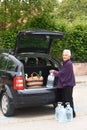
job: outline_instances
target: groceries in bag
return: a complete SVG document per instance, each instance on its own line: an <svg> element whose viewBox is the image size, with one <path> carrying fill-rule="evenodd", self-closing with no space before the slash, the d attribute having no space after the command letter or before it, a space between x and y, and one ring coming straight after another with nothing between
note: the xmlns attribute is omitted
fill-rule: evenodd
<svg viewBox="0 0 87 130"><path fill-rule="evenodd" d="M35 72L33 72L30 77L26 79L27 85L27 86L32 88L41 87L43 84L43 77L42 76L38 76L40 75Z"/></svg>

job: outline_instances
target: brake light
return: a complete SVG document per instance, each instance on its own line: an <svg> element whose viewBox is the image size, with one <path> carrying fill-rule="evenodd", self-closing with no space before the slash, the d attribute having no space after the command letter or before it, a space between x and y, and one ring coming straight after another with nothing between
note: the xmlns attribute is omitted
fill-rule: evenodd
<svg viewBox="0 0 87 130"><path fill-rule="evenodd" d="M22 76L18 76L14 78L14 90L23 90L24 88L24 81Z"/></svg>

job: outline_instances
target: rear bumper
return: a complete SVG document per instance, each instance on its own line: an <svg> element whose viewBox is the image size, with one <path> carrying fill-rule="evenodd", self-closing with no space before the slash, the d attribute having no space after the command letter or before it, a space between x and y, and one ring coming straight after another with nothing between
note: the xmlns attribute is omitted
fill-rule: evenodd
<svg viewBox="0 0 87 130"><path fill-rule="evenodd" d="M43 105L52 104L57 102L57 88L55 89L56 88L52 89L34 89L30 90L32 89L28 90L30 89L26 90L21 90L17 91L17 93L15 103L15 107L17 108L26 107L39 106Z"/></svg>

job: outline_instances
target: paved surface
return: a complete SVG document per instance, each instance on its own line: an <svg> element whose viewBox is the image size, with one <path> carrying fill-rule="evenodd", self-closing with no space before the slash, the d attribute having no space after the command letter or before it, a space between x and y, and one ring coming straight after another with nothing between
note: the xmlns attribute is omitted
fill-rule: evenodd
<svg viewBox="0 0 87 130"><path fill-rule="evenodd" d="M87 130L87 75L84 76L76 76L76 80L77 84L75 88L74 89L74 98L75 110L77 115L76 118L74 118L72 122L64 123L60 123L55 120L54 113L52 106L48 106L39 108L34 108L28 109L18 110L15 116L13 117L8 118L3 116L0 110L0 130L32 130Z"/></svg>

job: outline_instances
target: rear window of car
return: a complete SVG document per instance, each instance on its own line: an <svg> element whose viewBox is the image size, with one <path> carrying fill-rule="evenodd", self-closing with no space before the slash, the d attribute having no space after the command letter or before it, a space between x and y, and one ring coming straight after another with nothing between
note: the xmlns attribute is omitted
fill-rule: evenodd
<svg viewBox="0 0 87 130"><path fill-rule="evenodd" d="M19 46L19 48L48 48L49 46L49 38L48 38L44 36L42 37L38 36L40 37L36 36L23 35L20 39L19 43L20 41Z"/></svg>

